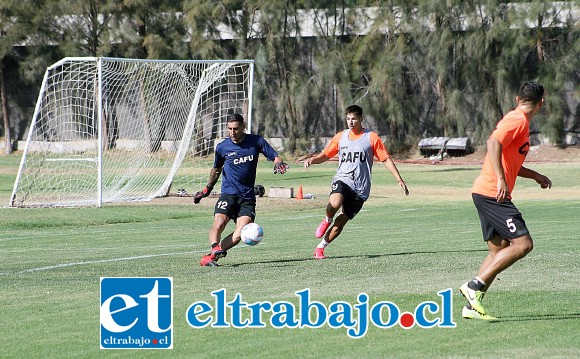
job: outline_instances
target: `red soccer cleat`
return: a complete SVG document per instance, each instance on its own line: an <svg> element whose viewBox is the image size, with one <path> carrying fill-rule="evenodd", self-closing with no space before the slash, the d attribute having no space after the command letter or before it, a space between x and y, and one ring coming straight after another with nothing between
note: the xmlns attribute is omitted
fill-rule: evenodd
<svg viewBox="0 0 580 359"><path fill-rule="evenodd" d="M227 255L227 251L224 250L218 245L211 249L211 253L203 256L200 262L200 266L218 266L218 264L216 263L218 259L225 257Z"/></svg>
<svg viewBox="0 0 580 359"><path fill-rule="evenodd" d="M214 260L215 256L212 256L212 254L208 254L203 256L200 262L200 266L217 266L217 264Z"/></svg>
<svg viewBox="0 0 580 359"><path fill-rule="evenodd" d="M222 249L220 245L217 245L211 249L211 255L215 256L213 260L216 261L221 258L225 257L227 255L227 251Z"/></svg>

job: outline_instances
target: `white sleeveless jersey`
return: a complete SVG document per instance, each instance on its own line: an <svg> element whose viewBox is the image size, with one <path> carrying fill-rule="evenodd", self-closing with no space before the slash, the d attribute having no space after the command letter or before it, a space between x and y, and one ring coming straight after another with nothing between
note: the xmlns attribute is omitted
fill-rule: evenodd
<svg viewBox="0 0 580 359"><path fill-rule="evenodd" d="M338 180L340 180L356 192L363 200L367 200L370 194L372 169L374 157L374 152L370 140L370 136L371 130L365 129L364 133L358 140L350 140L348 135L351 130L344 130L339 145L339 163L337 172L333 179L333 183Z"/></svg>

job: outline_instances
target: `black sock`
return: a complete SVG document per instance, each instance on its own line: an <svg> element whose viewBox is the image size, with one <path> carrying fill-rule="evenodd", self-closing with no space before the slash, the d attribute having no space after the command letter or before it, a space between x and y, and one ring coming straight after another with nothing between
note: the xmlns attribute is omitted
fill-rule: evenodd
<svg viewBox="0 0 580 359"><path fill-rule="evenodd" d="M468 283L468 287L471 289L478 291L482 291L483 287L484 287L484 283L480 282L477 278L474 278L473 280Z"/></svg>
<svg viewBox="0 0 580 359"><path fill-rule="evenodd" d="M219 245L219 243L215 243L211 244L211 247L212 249Z"/></svg>

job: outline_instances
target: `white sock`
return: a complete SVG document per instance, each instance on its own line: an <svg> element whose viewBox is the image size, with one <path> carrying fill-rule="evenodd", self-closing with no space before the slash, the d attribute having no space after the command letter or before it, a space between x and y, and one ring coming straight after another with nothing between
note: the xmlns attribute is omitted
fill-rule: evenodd
<svg viewBox="0 0 580 359"><path fill-rule="evenodd" d="M317 248L326 248L324 247L328 246L329 243L324 239L322 239L322 240L317 246Z"/></svg>

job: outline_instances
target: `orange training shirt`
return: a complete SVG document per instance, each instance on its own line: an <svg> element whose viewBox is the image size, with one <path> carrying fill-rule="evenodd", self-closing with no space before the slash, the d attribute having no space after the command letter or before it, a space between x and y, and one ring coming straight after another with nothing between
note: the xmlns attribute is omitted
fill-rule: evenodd
<svg viewBox="0 0 580 359"><path fill-rule="evenodd" d="M379 137L374 131L370 131L370 138L371 146L373 150L375 157L381 162L386 161L390 156L384 144ZM323 152L327 157L331 158L335 156L339 151L339 144L342 134L345 130L338 133L333 137L331 141L326 147ZM349 137L350 140L356 140L360 138L364 135L364 129L360 134L356 134L351 131L350 130Z"/></svg>
<svg viewBox="0 0 580 359"><path fill-rule="evenodd" d="M506 181L509 187L510 193L510 198L515 185L516 179L525 159L529 149L529 121L524 111L518 108L516 108L505 115L497 124L495 129L491 135L501 143L502 147L502 153L501 160L505 175ZM472 189L472 193L476 193L484 196L495 197L497 192L497 178L494 171L489 156L488 152L485 157L481 172L474 182Z"/></svg>

